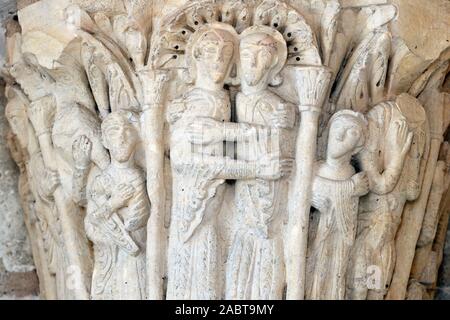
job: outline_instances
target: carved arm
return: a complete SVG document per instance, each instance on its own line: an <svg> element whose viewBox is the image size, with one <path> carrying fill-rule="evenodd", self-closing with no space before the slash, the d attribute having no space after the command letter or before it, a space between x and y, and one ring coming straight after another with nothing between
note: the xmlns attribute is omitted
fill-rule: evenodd
<svg viewBox="0 0 450 320"><path fill-rule="evenodd" d="M74 202L81 206L85 206L87 202L86 195L86 189L87 181L89 173L91 167L90 162L91 162L92 142L86 136L82 135L75 140L72 146L72 152L75 165L74 168L72 183L72 195Z"/></svg>
<svg viewBox="0 0 450 320"><path fill-rule="evenodd" d="M392 161L388 163L384 171L380 173L378 169L376 155L374 152L367 151L363 151L360 158L361 162L362 168L367 174L369 178L370 190L375 193L381 195L387 194L393 190L398 183L403 166L403 162L399 157L395 157L398 159Z"/></svg>
<svg viewBox="0 0 450 320"><path fill-rule="evenodd" d="M182 154L171 158L175 167L181 168L187 165L195 164L202 165L206 165L212 168L216 168L218 172L215 178L220 179L233 179L237 180L254 179L258 178L268 180L276 180L290 173L293 165L293 159L280 159L276 156L271 154L262 155L260 159L256 161L235 160L228 157L222 157L207 155L196 153L192 153L188 154Z"/></svg>
<svg viewBox="0 0 450 320"><path fill-rule="evenodd" d="M122 221L118 216L114 207L109 200L101 206L96 208L90 213L90 217L87 221L92 224L87 226L86 230L91 240L98 238L95 228L96 227L113 243L128 253L132 255L139 253L140 249L128 233Z"/></svg>
<svg viewBox="0 0 450 320"><path fill-rule="evenodd" d="M143 188L135 197L133 202L129 204L128 208L131 212L131 217L124 220L124 225L126 230L132 232L130 231L135 231L140 229L146 226L148 220L149 214L149 204L146 193Z"/></svg>
<svg viewBox="0 0 450 320"><path fill-rule="evenodd" d="M269 137L273 128L279 129L283 128L287 129L291 129L295 122L295 111L290 115L285 109L274 112L274 116L270 125L259 125L242 122L238 123L226 122L222 122L209 118L193 118L191 123L187 125L186 132L189 142L199 145L205 145L212 144L224 141L235 142L246 142L259 135L263 134Z"/></svg>

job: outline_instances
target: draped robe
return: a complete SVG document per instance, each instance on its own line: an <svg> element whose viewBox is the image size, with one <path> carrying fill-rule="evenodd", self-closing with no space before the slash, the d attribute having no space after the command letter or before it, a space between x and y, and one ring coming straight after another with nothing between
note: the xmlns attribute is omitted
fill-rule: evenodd
<svg viewBox="0 0 450 320"><path fill-rule="evenodd" d="M115 168L111 166L95 178L89 191L92 201L88 201L88 210L85 222L86 232L89 238L94 244L94 254L95 262L92 282L91 295L93 299L108 300L146 300L146 271L145 267L146 261L146 225L150 211L150 205L146 191L145 178L142 172L136 168ZM113 213L107 219L103 218L101 210L105 208L106 199L110 198L113 191L112 187L122 184L131 184L135 190L133 195L126 206Z"/></svg>
<svg viewBox="0 0 450 320"><path fill-rule="evenodd" d="M310 238L308 247L306 295L307 299L316 300L341 300L345 298L345 276L350 255L356 236L359 197L354 195L354 188L351 179L341 181L328 179L320 176L316 176L313 185L313 207L318 210L314 213L314 220L311 224L314 231L310 233Z"/></svg>
<svg viewBox="0 0 450 320"><path fill-rule="evenodd" d="M285 272L282 229L283 223L287 216L287 200L288 182L286 178L273 181L258 179L236 180L235 199L239 223L238 229L235 235L227 265L226 295L228 299L282 299L285 280ZM238 142L237 159L255 160L264 154L271 153L287 157L293 157L293 145L289 143L296 140L292 137L292 130L271 128L268 136L271 119L275 110L287 107L286 103L278 96L267 90L262 93L247 96L241 93L237 97L237 114L239 123L246 123L259 126L258 138L245 142Z"/></svg>
<svg viewBox="0 0 450 320"><path fill-rule="evenodd" d="M171 128L171 161L173 181L172 185L173 191L172 213L170 230L167 299L215 300L221 298L220 278L219 274L221 250L217 227L217 214L221 208L225 190L224 179L217 177L226 170L223 142L205 146L195 146L185 139L184 130L189 123L199 117L208 117L218 121L229 122L231 117L231 108L229 94L224 91L210 91L198 88L192 88L179 101L175 101L171 108L179 108L184 115ZM217 162L211 157L216 157Z"/></svg>

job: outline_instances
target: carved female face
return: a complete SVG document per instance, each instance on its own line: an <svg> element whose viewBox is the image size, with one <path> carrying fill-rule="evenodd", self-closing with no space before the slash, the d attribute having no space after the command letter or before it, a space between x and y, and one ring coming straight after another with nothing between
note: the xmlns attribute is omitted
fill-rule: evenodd
<svg viewBox="0 0 450 320"><path fill-rule="evenodd" d="M220 83L226 81L235 50L232 35L223 30L212 30L205 33L195 47L194 52L194 57L196 61L197 76L205 79L206 78L215 83Z"/></svg>
<svg viewBox="0 0 450 320"><path fill-rule="evenodd" d="M362 142L363 134L362 129L357 122L350 117L341 117L332 122L330 127L329 134L328 142L327 155L329 158L338 159L346 155L350 154L352 155L356 152L357 148L362 146Z"/></svg>
<svg viewBox="0 0 450 320"><path fill-rule="evenodd" d="M242 39L240 45L240 57L243 82L244 80L248 86L255 86L265 77L267 78L269 70L276 64L275 57L276 44L274 39L273 39L266 34L260 33L262 34L252 34Z"/></svg>
<svg viewBox="0 0 450 320"><path fill-rule="evenodd" d="M112 158L119 162L125 162L129 160L136 147L138 137L135 128L128 123L126 119L119 119L119 115L114 118L105 120L107 122L103 128L103 138L105 146L110 152Z"/></svg>

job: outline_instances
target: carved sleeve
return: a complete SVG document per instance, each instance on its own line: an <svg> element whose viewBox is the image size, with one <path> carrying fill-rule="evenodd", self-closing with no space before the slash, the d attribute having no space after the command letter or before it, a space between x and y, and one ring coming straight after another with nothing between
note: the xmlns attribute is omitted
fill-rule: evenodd
<svg viewBox="0 0 450 320"><path fill-rule="evenodd" d="M386 164L385 170L380 172L378 168L377 161L377 156L376 152L366 150L362 152L360 157L360 161L362 166L363 171L366 171L369 178L370 190L377 194L382 195L389 193L394 189L398 182L401 174L403 165L399 162L395 161Z"/></svg>
<svg viewBox="0 0 450 320"><path fill-rule="evenodd" d="M327 212L330 206L330 201L328 197L325 195L330 191L328 190L327 190L324 195L323 191L325 186L321 183L320 182L318 178L317 177L314 179L311 202L312 200L312 207L316 209L320 212L323 213Z"/></svg>
<svg viewBox="0 0 450 320"><path fill-rule="evenodd" d="M52 196L52 191L48 182L47 184L46 173L46 168L40 152L31 156L29 164L30 164L30 172L33 177L33 181L35 181L35 187L38 194L42 199L49 200Z"/></svg>
<svg viewBox="0 0 450 320"><path fill-rule="evenodd" d="M234 179L238 180L245 179L256 179L257 167L255 162L252 162L240 160L235 160L228 157L219 157L201 154L190 154L184 156L172 157L172 165L182 170L186 166L190 167L190 165L205 166L216 169L217 175L215 178L220 179Z"/></svg>
<svg viewBox="0 0 450 320"><path fill-rule="evenodd" d="M99 207L93 204L88 213L85 225L87 235L93 242L100 241L109 241L119 247L126 252L133 255L139 252L139 248L135 242L130 236L122 221L118 216L116 212L112 210L108 200Z"/></svg>
<svg viewBox="0 0 450 320"><path fill-rule="evenodd" d="M142 228L146 226L149 214L149 203L146 192L144 187L141 187L134 199L136 199L130 203L129 208L131 214L130 218L124 220L125 229L128 231L135 231Z"/></svg>
<svg viewBox="0 0 450 320"><path fill-rule="evenodd" d="M270 127L266 127L253 124L241 123L236 123L228 122L223 124L223 129L224 141L235 142L243 142L247 141L257 134L260 129L270 130Z"/></svg>
<svg viewBox="0 0 450 320"><path fill-rule="evenodd" d="M86 190L87 180L89 173L89 167L79 167L75 166L74 172L73 175L72 190L73 198L74 202L81 206L85 206L87 203Z"/></svg>
<svg viewBox="0 0 450 320"><path fill-rule="evenodd" d="M240 160L236 160L225 158L223 162L225 163L224 167L220 172L217 178L222 179L234 179L238 180L247 179L255 179L257 176L256 164L253 162L244 161Z"/></svg>

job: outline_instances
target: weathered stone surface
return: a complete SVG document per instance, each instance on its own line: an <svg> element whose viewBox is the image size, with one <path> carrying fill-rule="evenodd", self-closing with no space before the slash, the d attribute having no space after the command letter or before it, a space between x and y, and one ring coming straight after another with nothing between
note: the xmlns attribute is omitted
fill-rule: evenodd
<svg viewBox="0 0 450 320"><path fill-rule="evenodd" d="M450 203L446 197L450 179L450 146L445 142L450 118L447 89L450 60L450 2L443 0L301 0L207 1L44 0L19 2L18 24L7 33L7 119L11 127L10 150L21 169L18 189L39 280L41 298L50 299L425 299L433 297L444 249ZM445 262L441 279L447 278ZM439 297L445 296L445 283Z"/></svg>
<svg viewBox="0 0 450 320"><path fill-rule="evenodd" d="M6 101L4 94L4 82L0 80L0 139L3 143L0 143L0 251L0 299L16 298L23 297L32 297L38 295L38 282L34 268L27 231L24 224L23 213L20 203L17 184L18 170L10 156L6 143L6 135L10 129L4 116L4 109ZM8 0L2 0L0 3L0 63L2 66L5 62L6 53L5 22L13 18L16 13L16 1Z"/></svg>

